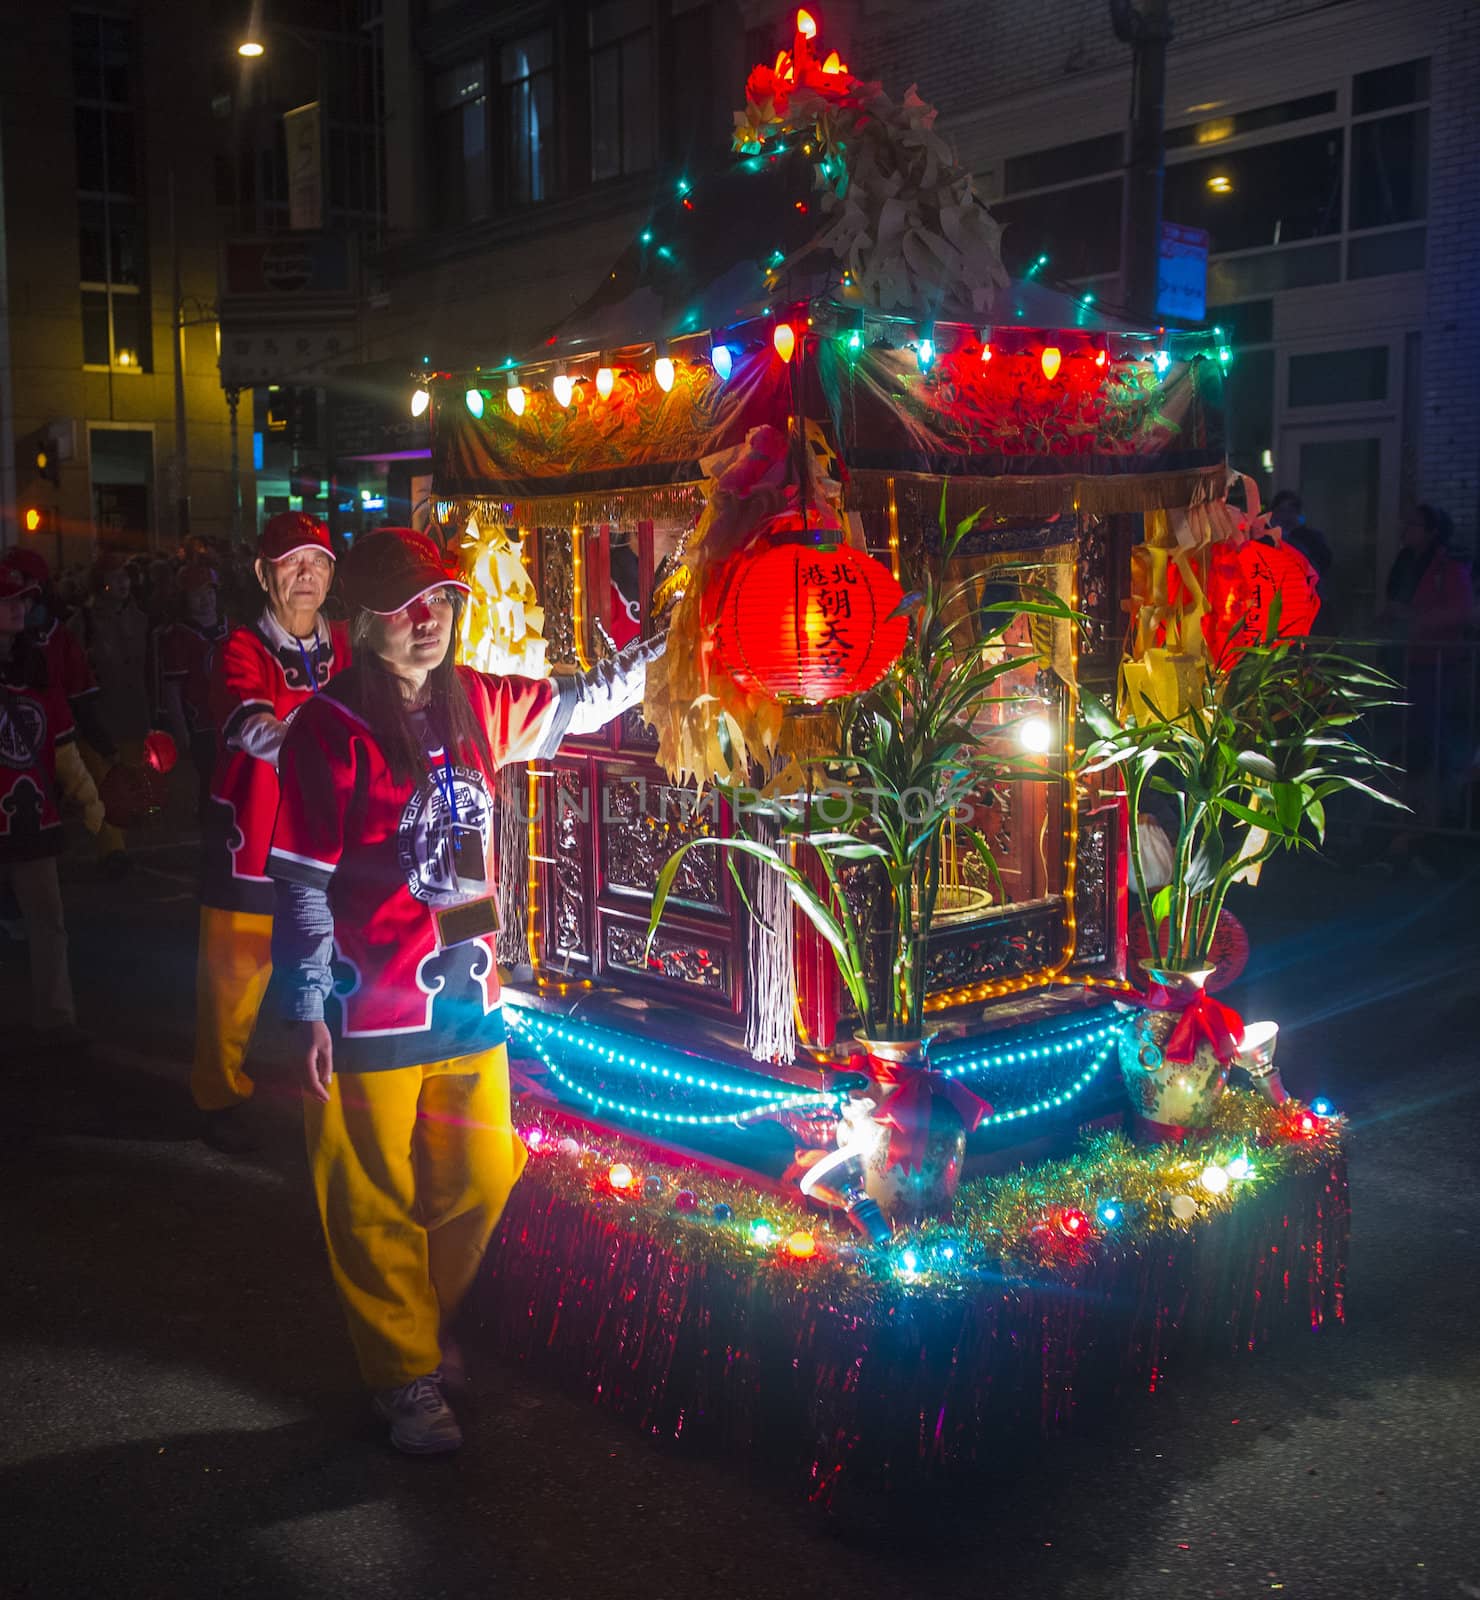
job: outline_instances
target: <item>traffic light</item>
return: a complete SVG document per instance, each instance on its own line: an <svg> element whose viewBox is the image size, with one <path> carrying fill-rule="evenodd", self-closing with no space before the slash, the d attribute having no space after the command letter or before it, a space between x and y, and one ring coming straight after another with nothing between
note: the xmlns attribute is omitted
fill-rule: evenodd
<svg viewBox="0 0 1480 1600"><path fill-rule="evenodd" d="M26 534L35 535L41 532L44 524L45 514L42 508L35 506L25 508L23 515L23 524Z"/></svg>
<svg viewBox="0 0 1480 1600"><path fill-rule="evenodd" d="M49 440L37 445L35 452L35 466L37 474L56 488L60 488L60 462L56 455L55 448Z"/></svg>

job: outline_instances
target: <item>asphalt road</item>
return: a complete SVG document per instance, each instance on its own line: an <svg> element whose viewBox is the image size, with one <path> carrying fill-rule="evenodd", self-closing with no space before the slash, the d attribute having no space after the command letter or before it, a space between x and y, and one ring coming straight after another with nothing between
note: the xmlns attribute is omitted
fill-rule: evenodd
<svg viewBox="0 0 1480 1600"><path fill-rule="evenodd" d="M324 1266L292 1106L279 1106L263 1156L233 1163L196 1143L186 1095L195 924L189 848L147 835L132 879L103 886L83 861L69 866L69 907L83 1020L100 1041L91 1062L26 1060L4 1049L7 1108L0 1129L0 1596L421 1596L668 1597L912 1597L1480 1596L1474 1484L1480 1480L1480 1218L1475 1150L1480 1133L1480 873L1472 859L1429 879L1371 877L1312 863L1276 863L1246 910L1256 957L1237 999L1246 1015L1280 1018L1284 1074L1297 1092L1327 1094L1353 1118L1354 1241L1347 1329L1291 1341L1251 1359L1203 1367L1128 1406L1112 1430L1021 1461L932 1515L889 1506L833 1527L729 1462L678 1457L520 1372L479 1364L477 1408L460 1458L420 1463L392 1455L366 1412ZM23 971L12 954L0 964L0 1006L21 1013Z"/></svg>

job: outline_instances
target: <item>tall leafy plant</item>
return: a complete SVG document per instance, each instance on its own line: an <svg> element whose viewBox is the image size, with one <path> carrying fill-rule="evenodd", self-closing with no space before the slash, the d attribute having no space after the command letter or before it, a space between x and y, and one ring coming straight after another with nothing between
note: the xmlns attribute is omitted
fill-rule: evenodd
<svg viewBox="0 0 1480 1600"><path fill-rule="evenodd" d="M912 1039L922 1032L929 936L939 907L946 829L955 826L957 843L974 853L992 879L1000 882L996 861L984 836L958 816L972 795L1004 779L1042 774L986 748L977 721L988 708L1015 702L998 687L1023 662L1002 644L1013 623L1025 614L1071 624L1076 614L1050 589L1023 580L1014 598L981 601L977 579L952 579L949 570L978 515L949 525L943 488L937 539L923 557L916 587L899 608L909 619L908 642L898 661L874 688L842 706L838 757L809 764L809 788L802 794L765 797L725 787L736 831L728 837L704 836L684 843L665 863L655 888L649 930L650 944L684 856L692 849L723 850L742 898L746 891L735 858L746 855L784 878L790 897L832 948L845 986L867 1037ZM844 870L863 862L881 877L886 911L881 930L865 925L845 893ZM792 844L808 846L821 869L821 887L793 860ZM758 817L770 818L777 840L758 839L749 826ZM876 965L868 958L876 933L883 951Z"/></svg>
<svg viewBox="0 0 1480 1600"><path fill-rule="evenodd" d="M1400 805L1382 786L1391 768L1361 744L1357 727L1367 712L1392 704L1393 681L1350 658L1279 638L1277 604L1262 641L1244 650L1226 670L1209 669L1193 702L1167 717L1153 707L1120 719L1090 697L1081 709L1095 737L1080 761L1088 774L1122 768L1130 816L1131 864L1149 945L1173 969L1205 966L1227 894L1236 882L1256 882L1263 863L1279 850L1315 849L1325 838L1327 801L1344 792L1358 792L1387 805ZM1149 889L1139 818L1150 791L1166 797L1177 817L1170 883Z"/></svg>

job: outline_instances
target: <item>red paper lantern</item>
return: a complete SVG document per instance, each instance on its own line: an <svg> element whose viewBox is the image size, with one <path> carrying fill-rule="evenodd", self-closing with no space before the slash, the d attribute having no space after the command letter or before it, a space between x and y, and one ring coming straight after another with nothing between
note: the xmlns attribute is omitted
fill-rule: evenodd
<svg viewBox="0 0 1480 1600"><path fill-rule="evenodd" d="M153 730L144 738L144 756L147 764L155 773L166 774L172 771L177 762L178 752L174 739L166 732L159 730Z"/></svg>
<svg viewBox="0 0 1480 1600"><path fill-rule="evenodd" d="M1288 639L1308 636L1320 608L1316 572L1308 560L1293 546L1252 540L1236 548L1224 543L1212 548L1207 595L1210 607L1203 624L1211 658L1220 669L1230 667L1246 649L1264 643L1275 596L1280 598L1277 638Z"/></svg>
<svg viewBox="0 0 1480 1600"><path fill-rule="evenodd" d="M717 630L718 662L745 688L777 699L819 703L859 693L875 685L899 656L909 635L906 617L893 615L904 595L888 568L873 558L840 544L818 546L814 530L809 541L754 544L735 558L723 592ZM789 529L777 518L771 529L784 535Z"/></svg>

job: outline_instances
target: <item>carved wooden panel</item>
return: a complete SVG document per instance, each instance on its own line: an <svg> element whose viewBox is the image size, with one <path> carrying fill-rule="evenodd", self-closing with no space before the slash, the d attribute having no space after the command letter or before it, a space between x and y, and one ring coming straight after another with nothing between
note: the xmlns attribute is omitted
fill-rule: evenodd
<svg viewBox="0 0 1480 1600"><path fill-rule="evenodd" d="M539 584L540 600L545 610L544 634L547 642L547 657L552 663L573 664L577 662L575 643L573 536L569 529L544 528L539 533Z"/></svg>
<svg viewBox="0 0 1480 1600"><path fill-rule="evenodd" d="M627 772L606 772L601 779L600 828L605 887L652 895L663 865L677 848L693 839L714 832L715 812L712 806L695 807L692 794L653 777ZM725 909L721 878L725 871L719 850L703 849L687 854L674 881L673 895L679 901L719 912Z"/></svg>
<svg viewBox="0 0 1480 1600"><path fill-rule="evenodd" d="M1077 942L1075 964L1087 966L1102 963L1111 957L1111 831L1119 815L1110 809L1081 817L1077 858L1076 897Z"/></svg>
<svg viewBox="0 0 1480 1600"><path fill-rule="evenodd" d="M1052 965L1060 956L1060 912L1056 905L1004 916L966 928L952 928L948 934L932 940L927 962L929 991L945 990L992 979L1018 976Z"/></svg>
<svg viewBox="0 0 1480 1600"><path fill-rule="evenodd" d="M583 767L560 766L555 769L555 797L548 830L554 858L548 924L551 953L559 960L591 958L589 923L592 889L588 852L589 829L583 818L590 813Z"/></svg>
<svg viewBox="0 0 1480 1600"><path fill-rule="evenodd" d="M656 978L707 991L719 997L728 996L730 990L729 955L725 946L709 943L700 936L658 931L649 954L645 928L608 921L604 928L605 965L609 968Z"/></svg>

